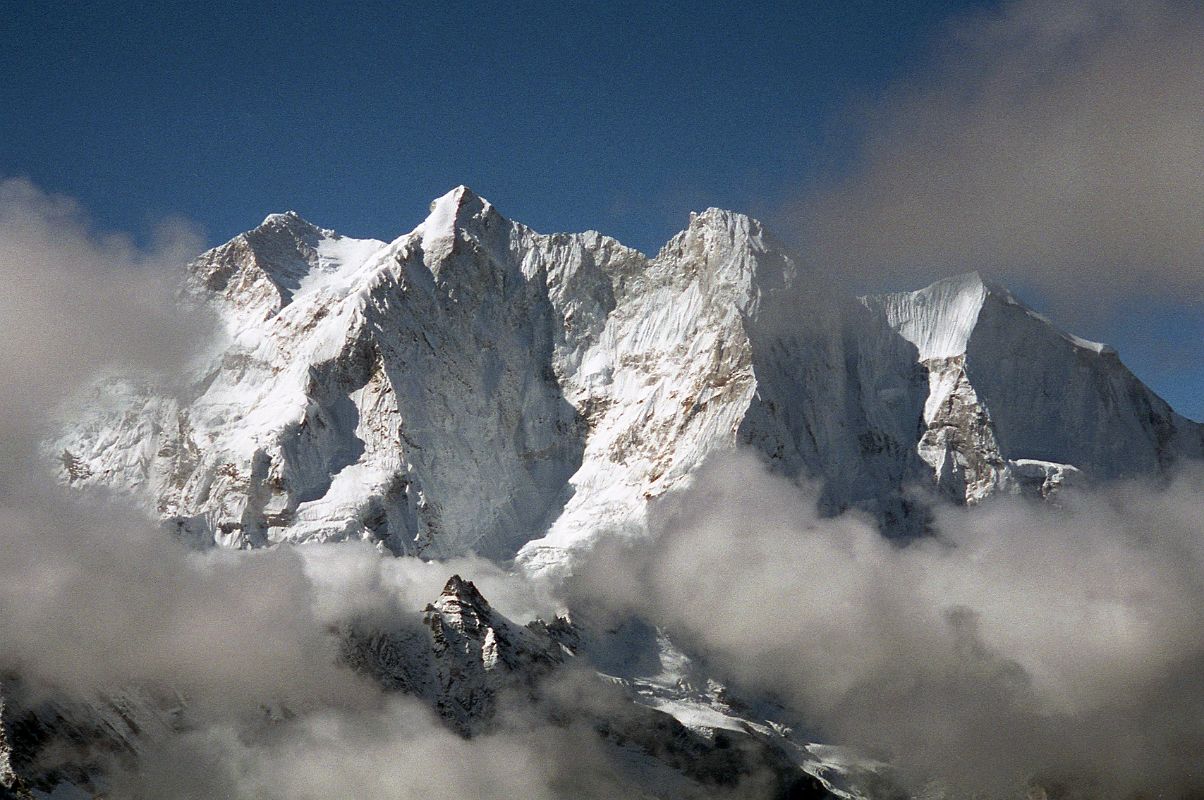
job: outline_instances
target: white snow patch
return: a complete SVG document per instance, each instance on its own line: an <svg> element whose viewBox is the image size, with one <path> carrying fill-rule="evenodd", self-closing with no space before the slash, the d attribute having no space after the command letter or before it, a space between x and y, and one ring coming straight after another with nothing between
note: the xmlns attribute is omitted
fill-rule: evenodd
<svg viewBox="0 0 1204 800"><path fill-rule="evenodd" d="M979 313L990 291L977 271L939 281L919 291L894 293L861 298L867 306L880 309L893 329L918 348L920 360L951 357L965 353L969 339L978 320Z"/></svg>

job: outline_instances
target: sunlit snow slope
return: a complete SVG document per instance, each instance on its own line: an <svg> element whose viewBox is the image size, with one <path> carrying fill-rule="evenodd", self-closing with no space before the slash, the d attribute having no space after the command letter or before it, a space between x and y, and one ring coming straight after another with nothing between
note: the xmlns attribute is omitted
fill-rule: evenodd
<svg viewBox="0 0 1204 800"><path fill-rule="evenodd" d="M970 503L997 492L1052 493L1067 480L1162 472L1179 458L1202 456L1202 427L1181 417L1133 377L1110 349L1068 336L975 274L949 279L917 292L853 299L836 295L819 272L802 267L752 218L707 209L651 259L599 233L542 235L503 217L487 202L463 186L436 200L422 225L389 243L348 239L283 213L190 264L186 292L217 308L226 332L218 352L189 387L168 391L127 379L102 384L55 447L66 480L79 486L103 485L140 495L182 535L199 545L257 547L279 542L366 538L393 552L439 557L472 551L539 569L557 567L604 529L642 530L649 500L683 483L710 452L749 444L786 473L820 479L829 512L856 506L878 516L889 533L913 533L923 526L921 487Z"/></svg>

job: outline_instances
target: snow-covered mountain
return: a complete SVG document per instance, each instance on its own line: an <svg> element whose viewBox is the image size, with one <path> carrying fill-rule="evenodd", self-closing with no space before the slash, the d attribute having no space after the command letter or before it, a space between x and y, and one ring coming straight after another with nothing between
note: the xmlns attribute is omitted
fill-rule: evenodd
<svg viewBox="0 0 1204 800"><path fill-rule="evenodd" d="M927 373L928 389L923 412L923 429L917 449L940 488L955 499L973 502L998 491L1033 490L1044 497L1067 480L1085 477L1097 480L1161 472L1183 457L1198 458L1204 455L1204 427L1180 416L1123 366L1113 348L1060 331L1048 320L1019 303L1006 289L984 282L977 272L937 282L921 291L865 297L861 301L916 348L916 357Z"/></svg>
<svg viewBox="0 0 1204 800"><path fill-rule="evenodd" d="M780 472L817 480L826 513L855 508L876 516L888 536L923 532L931 502L973 504L1001 492L1049 497L1069 482L1166 473L1178 460L1204 457L1204 426L1177 415L1123 366L1113 350L1066 333L975 273L944 280L918 291L855 298L842 295L821 269L800 263L753 218L714 208L699 214L652 259L598 233L542 235L502 216L491 204L461 186L435 201L425 222L391 242L351 239L279 213L189 264L182 301L212 306L223 330L182 386L117 375L92 388L50 447L66 483L128 493L194 547L260 548L278 544L366 539L388 553L438 559L474 552L534 576L572 569L574 558L606 532L643 533L655 499L689 482L708 455L751 447ZM344 661L386 689L419 697L459 734L487 730L503 695L546 705L540 687L564 674L585 674L593 687L618 687L621 699L590 713L589 724L628 764L638 796L703 796L736 774L765 773L780 796L863 796L861 780L890 782L871 763L803 740L790 713L764 698L739 698L661 632L636 620L600 626L562 619L519 625L495 611L472 583L454 576L420 619L349 621L339 633ZM73 743L138 757L140 731L170 730L186 710L177 696L132 692L87 703L23 698L20 683L6 678L0 715L0 798L64 781L86 787L98 767L82 755L52 774L35 769L41 749Z"/></svg>
<svg viewBox="0 0 1204 800"><path fill-rule="evenodd" d="M786 474L818 477L829 511L858 507L878 515L888 533L913 533L923 526L922 487L970 504L997 492L1053 493L1064 481L1160 472L1180 458L1204 455L1204 428L1176 414L1127 370L1111 349L1068 335L974 273L940 282L920 291L853 299L838 294L821 270L799 264L755 219L709 208L651 259L599 233L542 235L504 217L488 202L461 186L434 202L428 219L395 241L354 240L311 225L292 212L270 216L258 227L203 255L188 267L187 292L218 310L226 337L191 385L169 391L119 376L101 386L54 448L72 485L105 485L133 493L199 546L259 547L275 543L366 538L395 553L442 557L469 552L519 561L532 571L560 567L602 530L642 529L650 500L682 484L712 451L752 445Z"/></svg>

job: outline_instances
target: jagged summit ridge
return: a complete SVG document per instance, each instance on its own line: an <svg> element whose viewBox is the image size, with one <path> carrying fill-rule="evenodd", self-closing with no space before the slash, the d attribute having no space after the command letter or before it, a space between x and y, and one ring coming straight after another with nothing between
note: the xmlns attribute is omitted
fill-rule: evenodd
<svg viewBox="0 0 1204 800"><path fill-rule="evenodd" d="M188 268L189 289L217 309L229 337L202 377L184 393L112 383L54 447L68 481L78 485L102 484L135 493L191 542L237 547L362 538L392 552L441 557L472 551L542 569L561 566L604 529L643 529L650 500L684 483L711 452L753 446L786 475L809 475L823 483L825 509L863 508L896 533L912 532L923 522L909 498L917 485L966 503L1000 492L1051 493L1068 480L1164 471L1182 457L1201 457L1204 436L1133 377L1110 349L1069 336L975 273L945 280L921 290L855 299L841 296L820 271L804 267L752 217L715 208L697 214L652 259L599 233L543 235L508 219L465 186L435 200L425 221L389 243L343 237L285 213L201 256Z"/></svg>
<svg viewBox="0 0 1204 800"><path fill-rule="evenodd" d="M293 227L318 231L324 230L305 220L296 210L290 210L283 212L276 212L268 214L260 225L254 230L269 229L283 227Z"/></svg>

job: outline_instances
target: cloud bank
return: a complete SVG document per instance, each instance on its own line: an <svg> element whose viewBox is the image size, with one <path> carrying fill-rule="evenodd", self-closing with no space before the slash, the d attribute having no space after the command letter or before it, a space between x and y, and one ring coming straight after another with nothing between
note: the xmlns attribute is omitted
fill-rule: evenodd
<svg viewBox="0 0 1204 800"><path fill-rule="evenodd" d="M1204 749L1204 655L1199 612L1204 606L1204 525L1198 512L1204 473L1186 474L1164 491L1135 484L1066 499L1061 508L1005 500L969 511L945 508L937 518L938 536L900 547L881 537L872 523L850 516L824 520L816 514L816 492L768 473L756 458L743 454L710 462L689 489L660 508L660 533L650 542L615 541L598 548L570 589L581 601L607 603L616 614L637 613L662 626L737 682L782 697L834 743L854 745L895 763L916 786L935 776L958 795L1014 796L1034 780L1049 788L1068 787L1089 797L1176 796L1204 788L1197 757Z"/></svg>
<svg viewBox="0 0 1204 800"><path fill-rule="evenodd" d="M1204 654L1198 611L1204 607L1204 528L1198 511L1204 476L1187 472L1168 488L1126 485L1066 499L1060 509L1002 501L969 512L945 508L936 519L940 536L899 549L857 517L819 518L813 491L768 474L754 459L738 456L710 464L688 492L666 500L652 541L603 544L568 587L571 604L653 619L735 681L786 698L830 739L890 759L918 784L934 775L957 791L1007 795L1031 781L1103 798L1204 791L1197 755L1204 750ZM0 673L30 677L42 692L84 696L136 684L172 686L190 697L191 727L148 747L140 770L114 772L113 797L614 796L618 784L592 733L575 726L552 728L520 714L504 729L468 742L451 734L414 700L386 696L338 663L334 625L348 617L413 615L455 570L475 580L502 612L519 619L548 614L559 600L475 559L437 566L381 557L363 544L244 553L187 551L118 498L68 494L42 477L35 450L53 406L107 367L176 375L210 335L206 325L176 312L172 268L197 249L196 237L176 223L149 249L94 230L76 204L19 180L0 181L0 313L6 321L0 385L0 608ZM1201 180L1204 17L1197 6L1171 3L1019 3L963 20L924 86L892 89L871 109L859 168L803 204L812 255L839 266L854 280L918 282L941 272L981 267L1053 291L1153 289L1202 297ZM262 706L285 703L293 716L267 725Z"/></svg>
<svg viewBox="0 0 1204 800"><path fill-rule="evenodd" d="M595 769L576 784L582 791L611 781L591 731L542 726L529 718L482 740L463 741L411 698L390 696L340 663L336 626L349 619L414 617L435 597L452 570L477 580L503 612L521 619L548 612L552 600L493 565L473 558L440 565L384 557L364 543L245 552L188 550L121 497L70 491L55 484L37 450L58 405L106 370L140 372L164 381L180 380L213 333L203 318L186 316L173 300L181 266L199 245L187 227L173 222L149 249L95 230L73 200L44 193L24 179L0 180L0 310L6 329L0 344L0 430L4 446L0 477L0 681L18 677L25 701L89 702L134 688L185 697L184 726L144 741L134 768L114 754L107 797L134 798L524 797L564 796L565 764ZM43 755L54 763L77 763L81 754L57 750ZM284 719L268 720L266 708L288 709ZM85 740L83 758L98 757Z"/></svg>
<svg viewBox="0 0 1204 800"><path fill-rule="evenodd" d="M980 268L1013 283L1043 289L1057 299L1082 299L1084 293L1116 299L1134 291L1170 298L1204 298L1204 116L1199 112L1204 86L1204 6L1188 0L1017 0L956 19L928 63L852 112L849 124L859 137L851 169L805 197L793 212L814 263L834 267L856 286L909 288L952 273Z"/></svg>
<svg viewBox="0 0 1204 800"><path fill-rule="evenodd" d="M181 264L199 250L199 236L179 219L161 222L152 247L141 249L126 237L96 231L76 201L44 192L23 178L0 178L0 277L6 290L0 294L0 319L4 320L5 335L0 340L0 363L4 371L0 391L0 432L5 443L0 480L18 473L13 464L26 458L46 431L54 407L103 369L117 367L161 374L179 370L213 332L207 318L185 312L173 302Z"/></svg>

